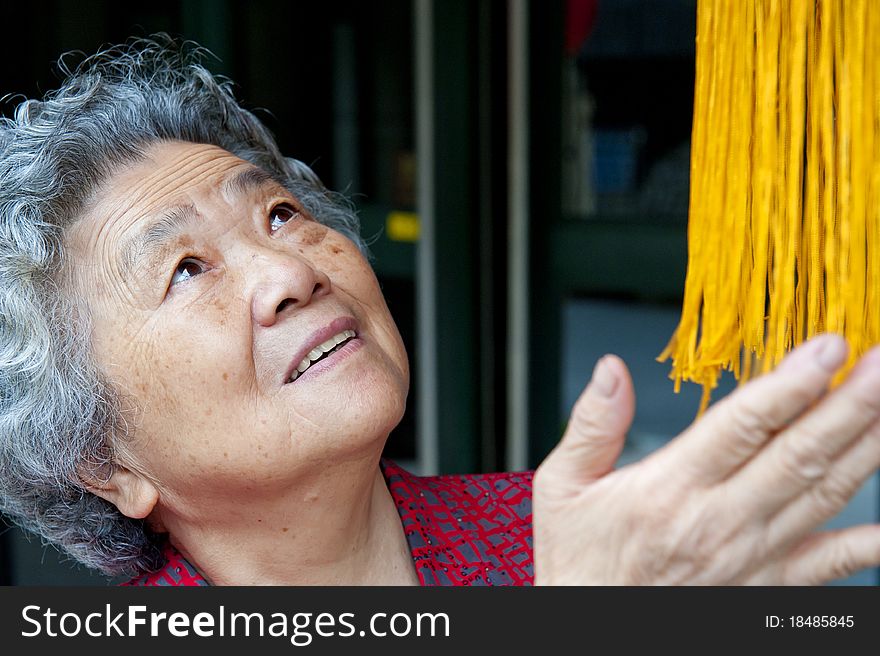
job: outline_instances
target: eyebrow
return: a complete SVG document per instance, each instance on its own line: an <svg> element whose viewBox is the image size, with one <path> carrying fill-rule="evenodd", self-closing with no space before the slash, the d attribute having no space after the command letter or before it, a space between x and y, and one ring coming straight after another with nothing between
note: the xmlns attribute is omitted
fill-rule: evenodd
<svg viewBox="0 0 880 656"><path fill-rule="evenodd" d="M201 216L193 203L167 208L158 219L143 232L135 236L124 245L121 251L119 262L123 276L128 277L137 265L144 260L150 261L155 260L184 229L200 220ZM244 195L252 191L275 185L283 186L274 176L262 169L255 166L249 166L224 181L222 188L224 195Z"/></svg>
<svg viewBox="0 0 880 656"><path fill-rule="evenodd" d="M157 221L150 225L148 229L129 240L122 248L119 262L123 275L127 277L139 263L145 260L153 260L168 247L168 246L187 226L197 222L201 217L195 205L191 204L176 206L166 209Z"/></svg>
<svg viewBox="0 0 880 656"><path fill-rule="evenodd" d="M284 186L276 177L263 169L255 166L249 166L226 180L223 185L223 190L225 195L243 195L251 191L257 190L269 186Z"/></svg>

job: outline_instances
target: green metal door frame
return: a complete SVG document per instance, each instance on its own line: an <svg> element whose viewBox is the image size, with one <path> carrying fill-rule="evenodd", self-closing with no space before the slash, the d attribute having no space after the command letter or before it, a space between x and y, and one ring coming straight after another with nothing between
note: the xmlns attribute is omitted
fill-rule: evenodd
<svg viewBox="0 0 880 656"><path fill-rule="evenodd" d="M472 120L473 86L469 29L473 8L464 0L445 1L415 0L414 10L416 65L416 151L418 174L417 208L421 225L417 254L416 278L419 379L418 461L423 472L477 472L480 462L479 407L480 382L477 346L479 342L477 249L475 171L471 148L475 134Z"/></svg>

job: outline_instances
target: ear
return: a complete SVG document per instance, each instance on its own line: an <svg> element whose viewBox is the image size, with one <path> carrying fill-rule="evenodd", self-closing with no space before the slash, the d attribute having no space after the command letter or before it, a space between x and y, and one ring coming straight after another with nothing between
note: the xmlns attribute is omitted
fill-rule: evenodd
<svg viewBox="0 0 880 656"><path fill-rule="evenodd" d="M139 473L116 463L113 473L107 481L99 483L87 483L86 486L89 491L115 505L121 513L131 518L138 519L146 518L154 510L159 498L159 492L152 482Z"/></svg>

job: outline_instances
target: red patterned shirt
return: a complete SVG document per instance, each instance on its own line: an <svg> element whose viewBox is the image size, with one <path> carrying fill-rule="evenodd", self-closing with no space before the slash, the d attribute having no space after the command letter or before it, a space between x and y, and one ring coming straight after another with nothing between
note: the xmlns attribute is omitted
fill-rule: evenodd
<svg viewBox="0 0 880 656"><path fill-rule="evenodd" d="M399 514L421 585L532 585L534 578L532 535L532 472L418 477L411 474L390 461L382 460L381 468ZM150 586L163 585L175 586L207 585L206 579L169 544L165 550L166 564L159 570L134 579L126 585Z"/></svg>

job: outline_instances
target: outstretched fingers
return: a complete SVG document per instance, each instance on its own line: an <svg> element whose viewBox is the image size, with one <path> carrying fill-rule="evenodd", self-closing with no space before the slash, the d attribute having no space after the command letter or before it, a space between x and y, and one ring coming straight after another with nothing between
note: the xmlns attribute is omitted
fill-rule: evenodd
<svg viewBox="0 0 880 656"><path fill-rule="evenodd" d="M674 450L679 456L677 470L698 484L711 485L725 480L756 456L776 434L803 414L826 392L832 377L845 361L847 350L845 341L837 335L826 334L815 337L789 354L776 370L747 384L711 408L703 419L696 422L678 439Z"/></svg>
<svg viewBox="0 0 880 656"><path fill-rule="evenodd" d="M812 536L789 556L784 565L782 583L786 585L819 585L832 580L846 577L867 568L880 566L880 525L862 525L841 530L818 533Z"/></svg>
<svg viewBox="0 0 880 656"><path fill-rule="evenodd" d="M845 504L849 502L870 477L880 468L880 421L840 455L823 478L816 483L807 493L800 496L770 519L767 531L767 544L775 549L784 548L798 535L802 535L836 515Z"/></svg>
<svg viewBox="0 0 880 656"><path fill-rule="evenodd" d="M875 348L861 359L849 377L837 388L780 434L758 455L751 460L728 482L731 488L743 491L744 509L764 517L774 516L791 503L799 503L816 506L814 527L820 520L837 513L854 493L860 477L865 475L864 467L875 467L872 452L876 438L870 432L880 418L880 348ZM870 456L868 460L853 462L847 451L862 439L868 439L855 453L856 458Z"/></svg>

